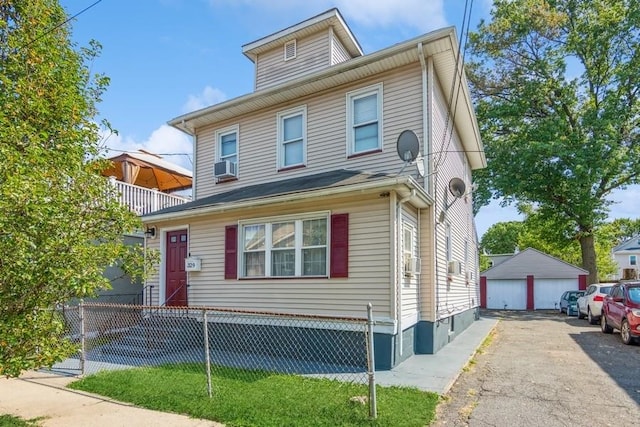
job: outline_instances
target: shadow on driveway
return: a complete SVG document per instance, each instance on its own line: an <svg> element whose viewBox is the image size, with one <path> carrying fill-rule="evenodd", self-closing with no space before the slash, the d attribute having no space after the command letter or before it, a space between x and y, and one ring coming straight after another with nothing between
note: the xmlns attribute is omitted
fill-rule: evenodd
<svg viewBox="0 0 640 427"><path fill-rule="evenodd" d="M569 334L590 358L620 386L634 401L640 405L640 344L624 345L621 341L618 330L612 334L605 334L601 332L599 326L585 323L586 330ZM576 320L577 323L583 320ZM583 374L588 375L588 371Z"/></svg>
<svg viewBox="0 0 640 427"><path fill-rule="evenodd" d="M640 406L640 344L624 345L621 341L619 331L609 334L602 333L599 325L591 325L584 319L579 319L575 316L568 316L553 310L525 311L512 310L483 310L481 316L496 318L504 322L517 321L549 321L562 323L572 328L568 335L583 350L585 354L599 366L601 370L605 373ZM582 372L579 374L588 376L590 372Z"/></svg>

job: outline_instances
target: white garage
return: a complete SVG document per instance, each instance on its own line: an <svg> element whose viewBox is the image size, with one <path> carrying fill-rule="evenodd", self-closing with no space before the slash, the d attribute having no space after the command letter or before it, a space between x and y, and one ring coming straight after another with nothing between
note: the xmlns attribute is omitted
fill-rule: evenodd
<svg viewBox="0 0 640 427"><path fill-rule="evenodd" d="M526 280L521 280L516 279L512 280L496 280L487 283L487 304L486 308L493 309L522 310L526 310Z"/></svg>
<svg viewBox="0 0 640 427"><path fill-rule="evenodd" d="M560 298L563 293L568 290L579 290L579 281L577 277L572 279L534 279L534 309L558 309Z"/></svg>
<svg viewBox="0 0 640 427"><path fill-rule="evenodd" d="M520 310L531 309L557 309L562 292L569 290L585 289L588 272L581 268L570 264L534 249L529 248L523 251L509 256L501 255L491 258L496 261L493 266L481 273L481 307L492 309Z"/></svg>

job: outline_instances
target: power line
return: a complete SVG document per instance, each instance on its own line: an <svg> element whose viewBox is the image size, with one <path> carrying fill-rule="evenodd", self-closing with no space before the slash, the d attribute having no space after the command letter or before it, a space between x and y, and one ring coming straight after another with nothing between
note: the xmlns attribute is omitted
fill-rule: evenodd
<svg viewBox="0 0 640 427"><path fill-rule="evenodd" d="M153 153L154 155L161 156L191 156L191 153ZM118 152L123 153L138 153L138 151L124 150L120 150L106 147L103 149L110 151Z"/></svg>
<svg viewBox="0 0 640 427"><path fill-rule="evenodd" d="M92 4L64 21L47 30L43 33L34 39L26 43L18 48L19 51L29 46L57 29L65 25L72 20L81 15L101 2L103 0L97 0Z"/></svg>
<svg viewBox="0 0 640 427"><path fill-rule="evenodd" d="M447 141L447 133L450 121L455 121L455 117L457 109L458 99L458 95L462 87L462 81L464 70L464 64L469 32L469 27L471 20L471 14L473 5L473 1L465 0L465 7L463 15L463 22L462 22L460 39L458 43L458 53L457 51L454 70L455 76L452 80L449 99L449 107L445 123L442 145L445 148L439 152L444 154L444 158L440 154L435 164L434 170L438 168L445 161L454 131L454 123L451 124L451 130ZM456 88L456 80L458 80L457 91ZM451 110L453 110L453 117L451 117L452 113Z"/></svg>

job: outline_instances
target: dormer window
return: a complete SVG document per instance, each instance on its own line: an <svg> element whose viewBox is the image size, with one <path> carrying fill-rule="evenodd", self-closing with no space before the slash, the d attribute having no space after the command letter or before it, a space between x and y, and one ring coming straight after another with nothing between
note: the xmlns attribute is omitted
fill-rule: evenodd
<svg viewBox="0 0 640 427"><path fill-rule="evenodd" d="M285 43L284 48L284 60L286 61L297 58L296 57L296 41L295 39Z"/></svg>

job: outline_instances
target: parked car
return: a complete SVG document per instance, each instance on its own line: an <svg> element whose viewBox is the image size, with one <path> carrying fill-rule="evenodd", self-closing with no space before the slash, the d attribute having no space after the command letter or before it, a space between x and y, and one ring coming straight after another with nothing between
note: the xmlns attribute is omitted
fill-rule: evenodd
<svg viewBox="0 0 640 427"><path fill-rule="evenodd" d="M620 282L612 287L610 294L606 296L603 301L601 317L600 321L602 333L612 333L614 329L620 330L621 339L624 344L629 344L640 339L640 282Z"/></svg>
<svg viewBox="0 0 640 427"><path fill-rule="evenodd" d="M563 293L560 300L560 313L566 313L568 316L577 315L577 300L580 296L584 295L584 291L570 290Z"/></svg>
<svg viewBox="0 0 640 427"><path fill-rule="evenodd" d="M584 295L578 298L577 302L578 310L578 318L582 319L586 317L590 324L597 324L600 318L603 299L610 291L615 283L598 283L589 285L586 290Z"/></svg>

